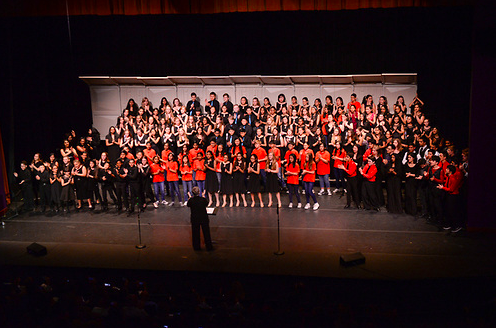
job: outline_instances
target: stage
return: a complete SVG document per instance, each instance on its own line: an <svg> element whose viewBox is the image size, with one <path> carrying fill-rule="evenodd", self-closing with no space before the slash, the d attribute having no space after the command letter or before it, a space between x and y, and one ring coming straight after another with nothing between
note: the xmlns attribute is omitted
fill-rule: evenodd
<svg viewBox="0 0 496 328"><path fill-rule="evenodd" d="M345 197L333 196L317 196L322 208L316 211L283 207L280 211L281 248L286 254L277 256L277 208L220 207L217 215L211 217L211 230L215 250L196 252L192 250L188 208L177 205L173 207L161 206L156 210L150 205L141 215L142 242L147 248L139 250L134 247L138 244L138 218L136 213L128 217L125 213L119 215L115 209L102 213L85 210L64 215L47 215L39 213L26 213L6 221L0 229L0 264L8 266L38 266L183 271L203 271L229 273L312 276L359 279L413 279L494 276L496 272L496 241L493 235L466 233L450 234L411 216L389 214L384 209L380 212L344 209ZM339 265L339 255L360 252L366 257L366 264L346 268ZM47 247L47 256L36 257L27 254L26 249L33 241ZM283 204L288 204L287 196L283 195Z"/></svg>

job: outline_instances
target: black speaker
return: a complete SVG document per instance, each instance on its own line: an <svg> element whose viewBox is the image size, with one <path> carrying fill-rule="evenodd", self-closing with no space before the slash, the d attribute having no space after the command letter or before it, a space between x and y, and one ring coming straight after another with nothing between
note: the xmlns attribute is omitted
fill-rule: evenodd
<svg viewBox="0 0 496 328"><path fill-rule="evenodd" d="M365 263L365 257L359 252L356 253L343 255L340 256L340 265L347 267L363 264Z"/></svg>
<svg viewBox="0 0 496 328"><path fill-rule="evenodd" d="M27 247L27 251L29 255L30 254L36 256L43 256L47 254L47 250L46 247L36 243L33 243Z"/></svg>

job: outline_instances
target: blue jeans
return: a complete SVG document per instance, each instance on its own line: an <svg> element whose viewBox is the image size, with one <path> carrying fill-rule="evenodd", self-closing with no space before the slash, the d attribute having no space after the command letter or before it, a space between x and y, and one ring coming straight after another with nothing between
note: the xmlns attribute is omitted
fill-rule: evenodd
<svg viewBox="0 0 496 328"><path fill-rule="evenodd" d="M277 175L282 187L285 188L286 188L286 183L283 177L282 173L282 169L280 166L277 174Z"/></svg>
<svg viewBox="0 0 496 328"><path fill-rule="evenodd" d="M184 201L187 201L189 199L188 192L192 195L192 189L193 181L182 181L184 196Z"/></svg>
<svg viewBox="0 0 496 328"><path fill-rule="evenodd" d="M334 168L334 173L336 180L336 188L345 188L344 172L343 170L338 168Z"/></svg>
<svg viewBox="0 0 496 328"><path fill-rule="evenodd" d="M320 188L323 189L325 188L330 189L329 173L324 175L319 175L319 180Z"/></svg>
<svg viewBox="0 0 496 328"><path fill-rule="evenodd" d="M293 194L295 194L297 199L298 203L301 203L301 200L298 188L299 188L299 185L295 184L288 184L289 196L289 200L291 204L293 199Z"/></svg>
<svg viewBox="0 0 496 328"><path fill-rule="evenodd" d="M163 180L162 182L154 182L153 184L155 196L157 201L164 200L165 200L165 188ZM160 200L160 195L162 195L162 197Z"/></svg>
<svg viewBox="0 0 496 328"><path fill-rule="evenodd" d="M205 180L197 180L196 183L198 187L200 192L200 196L204 197L203 196L203 193L205 189Z"/></svg>
<svg viewBox="0 0 496 328"><path fill-rule="evenodd" d="M193 170L192 175L193 180L192 181L193 186L197 186L196 177L196 171Z"/></svg>
<svg viewBox="0 0 496 328"><path fill-rule="evenodd" d="M175 200L175 196L176 194L180 203L181 201L181 196L179 188L179 181L170 181L168 182L170 190L170 195L173 203Z"/></svg>
<svg viewBox="0 0 496 328"><path fill-rule="evenodd" d="M305 180L304 184L306 200L306 201L308 204L310 200L310 196L313 199L314 203L317 203L317 200L315 195L313 191L314 182L306 182Z"/></svg>

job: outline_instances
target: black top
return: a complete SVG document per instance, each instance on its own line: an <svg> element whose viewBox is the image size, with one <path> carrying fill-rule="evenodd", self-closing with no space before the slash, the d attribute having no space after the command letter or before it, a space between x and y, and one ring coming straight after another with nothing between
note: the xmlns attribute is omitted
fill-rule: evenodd
<svg viewBox="0 0 496 328"><path fill-rule="evenodd" d="M30 184L32 183L31 178L31 171L27 169L23 169L25 170L21 170L18 174L17 181L19 183L23 181L25 182L22 184Z"/></svg>
<svg viewBox="0 0 496 328"><path fill-rule="evenodd" d="M208 215L206 209L208 203L207 199L199 196L194 196L188 200L187 205L191 210L191 221L201 222L202 221L208 220Z"/></svg>
<svg viewBox="0 0 496 328"><path fill-rule="evenodd" d="M231 114L233 113L233 105L231 101L226 101L228 102L224 102L223 105L224 107L224 104L227 108L228 113Z"/></svg>
<svg viewBox="0 0 496 328"><path fill-rule="evenodd" d="M194 103L191 99L190 102L189 100L186 106L186 109L189 114L190 115L194 115L197 108L201 108L200 102L197 100L194 101Z"/></svg>
<svg viewBox="0 0 496 328"><path fill-rule="evenodd" d="M213 99L215 100L209 100L208 103L210 104L205 106L205 111L209 113L212 106L215 108L217 114L218 112L219 114L220 104L217 100L218 99Z"/></svg>
<svg viewBox="0 0 496 328"><path fill-rule="evenodd" d="M135 166L128 168L128 172L127 177L130 183L137 183L139 178L138 172L138 168Z"/></svg>

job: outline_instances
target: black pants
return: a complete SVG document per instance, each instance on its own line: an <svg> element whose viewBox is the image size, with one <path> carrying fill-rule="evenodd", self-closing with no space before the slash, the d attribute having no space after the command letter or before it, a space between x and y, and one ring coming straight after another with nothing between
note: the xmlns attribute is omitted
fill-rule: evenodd
<svg viewBox="0 0 496 328"><path fill-rule="evenodd" d="M428 202L428 207L430 216L433 221L441 224L444 220L444 191L437 189L435 185L429 185Z"/></svg>
<svg viewBox="0 0 496 328"><path fill-rule="evenodd" d="M418 190L419 195L421 204L421 215L426 216L424 215L429 215L429 209L428 200L429 194L428 187L424 186L421 186Z"/></svg>
<svg viewBox="0 0 496 328"><path fill-rule="evenodd" d="M130 206L129 205L128 198L126 190L126 183L121 182L117 182L116 184L115 182L117 200L118 210L122 210L123 203L126 209Z"/></svg>
<svg viewBox="0 0 496 328"><path fill-rule="evenodd" d="M447 194L445 198L445 216L444 225L455 228L463 226L462 219L462 198L458 195Z"/></svg>
<svg viewBox="0 0 496 328"><path fill-rule="evenodd" d="M136 204L141 208L143 204L142 200L143 198L141 194L141 186L139 182L131 182L130 184L129 182L130 198L130 210L133 211Z"/></svg>
<svg viewBox="0 0 496 328"><path fill-rule="evenodd" d="M379 203L377 195L377 188L376 183L379 183L377 182L371 182L367 180L364 180L362 186L362 198L364 206L364 208L368 210L372 209L376 209L379 208Z"/></svg>
<svg viewBox="0 0 496 328"><path fill-rule="evenodd" d="M51 189L49 184L47 183L40 183L39 186L40 205L41 205L43 212L46 208L46 207L50 205L51 201Z"/></svg>
<svg viewBox="0 0 496 328"><path fill-rule="evenodd" d="M34 197L33 188L32 184L24 182L24 183L20 185L21 187L24 204L24 209L28 210L32 210L34 207Z"/></svg>
<svg viewBox="0 0 496 328"><path fill-rule="evenodd" d="M203 232L204 239L206 248L207 250L211 250L213 249L210 232L209 223L209 219L198 222L194 221L191 222L192 226L192 239L193 249L196 250L201 250L200 231L200 227Z"/></svg>
<svg viewBox="0 0 496 328"><path fill-rule="evenodd" d="M105 183L101 185L102 193L102 205L104 208L108 208L108 202L107 193L110 197L110 198L114 200L115 203L117 201L114 194L114 188L113 184L107 184Z"/></svg>
<svg viewBox="0 0 496 328"><path fill-rule="evenodd" d="M91 201L97 201L97 202L101 201L101 196L99 191L98 182L94 179L88 179L88 196Z"/></svg>
<svg viewBox="0 0 496 328"><path fill-rule="evenodd" d="M358 186L358 177L356 176L354 177L347 177L347 184L346 182L347 190L347 206L351 205L352 198L356 206L359 207L360 202Z"/></svg>
<svg viewBox="0 0 496 328"><path fill-rule="evenodd" d="M151 186L151 179L147 178L145 178L141 183L141 195L142 199L141 200L142 204L146 204L146 197L148 197L152 203L153 202L155 201L155 197Z"/></svg>
<svg viewBox="0 0 496 328"><path fill-rule="evenodd" d="M378 177L376 177L375 185L376 191L377 202L379 206L377 207L384 206L385 206L385 199L383 191L382 184L383 179Z"/></svg>

